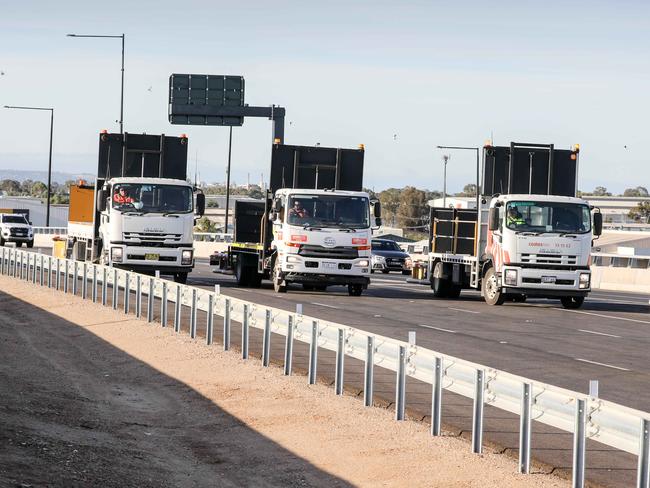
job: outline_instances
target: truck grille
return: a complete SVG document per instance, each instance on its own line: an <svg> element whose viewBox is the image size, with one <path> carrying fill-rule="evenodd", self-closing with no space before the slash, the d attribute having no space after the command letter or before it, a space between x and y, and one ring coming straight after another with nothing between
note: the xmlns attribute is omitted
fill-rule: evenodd
<svg viewBox="0 0 650 488"><path fill-rule="evenodd" d="M566 285L573 286L575 282L573 281L575 280L567 279L558 279L552 284L559 285ZM533 278L525 277L521 279L523 283L532 284L540 284L541 282L541 278Z"/></svg>
<svg viewBox="0 0 650 488"><path fill-rule="evenodd" d="M154 247L159 247L165 243L176 242L180 242L181 240L182 234L159 233L145 232L123 232L124 238L125 241L138 239L143 245Z"/></svg>
<svg viewBox="0 0 650 488"><path fill-rule="evenodd" d="M312 245L302 245L297 254L304 257L312 258L335 259L354 259L358 258L358 250L353 247L339 247L327 248L322 246Z"/></svg>
<svg viewBox="0 0 650 488"><path fill-rule="evenodd" d="M577 255L543 254L527 254L523 253L521 259L521 263L540 264L548 264L571 265L575 265L577 262Z"/></svg>

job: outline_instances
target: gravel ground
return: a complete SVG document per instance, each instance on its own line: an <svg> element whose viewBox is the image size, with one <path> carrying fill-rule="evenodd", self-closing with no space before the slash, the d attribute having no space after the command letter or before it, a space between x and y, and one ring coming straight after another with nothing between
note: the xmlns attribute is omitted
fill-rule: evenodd
<svg viewBox="0 0 650 488"><path fill-rule="evenodd" d="M431 438L426 425L413 422L394 422L390 410L364 408L358 398L334 396L332 388L322 385L307 386L305 376L284 377L279 367L263 368L257 359L242 361L235 352L224 353L219 346L209 347L172 332L75 297L0 276L0 486L103 486L107 487L144 486L274 486L543 487L568 486L568 482L546 474L517 475L515 461L494 453L472 455L468 441L450 436Z"/></svg>

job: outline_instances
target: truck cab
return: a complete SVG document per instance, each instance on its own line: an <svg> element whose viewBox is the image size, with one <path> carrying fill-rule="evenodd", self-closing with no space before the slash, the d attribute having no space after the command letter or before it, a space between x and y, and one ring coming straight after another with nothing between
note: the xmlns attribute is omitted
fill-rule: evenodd
<svg viewBox="0 0 650 488"><path fill-rule="evenodd" d="M374 224L368 193L363 192L298 189L280 189L275 193L273 212L273 240L271 246L276 254L272 267L272 278L277 291L283 291L289 282L300 283L307 289L324 289L329 285L347 285L350 295L360 295L369 283L370 269L371 228Z"/></svg>
<svg viewBox="0 0 650 488"><path fill-rule="evenodd" d="M34 244L34 236L32 226L25 215L17 213L0 213L0 246L4 246L8 242L14 242L18 248L24 243L28 248L32 248Z"/></svg>

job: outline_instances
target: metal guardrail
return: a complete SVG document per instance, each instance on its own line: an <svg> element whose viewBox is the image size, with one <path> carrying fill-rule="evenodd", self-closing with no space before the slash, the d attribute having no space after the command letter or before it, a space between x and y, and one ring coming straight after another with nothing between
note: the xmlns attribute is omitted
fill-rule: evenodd
<svg viewBox="0 0 650 488"><path fill-rule="evenodd" d="M628 255L617 253L592 253L592 266L625 268L646 269L650 268L650 256L644 255Z"/></svg>
<svg viewBox="0 0 650 488"><path fill-rule="evenodd" d="M233 235L229 233L213 233L193 232L193 240L200 242L232 242Z"/></svg>
<svg viewBox="0 0 650 488"><path fill-rule="evenodd" d="M33 231L34 235L44 234L49 235L67 235L67 227L33 227Z"/></svg>
<svg viewBox="0 0 650 488"><path fill-rule="evenodd" d="M241 355L247 360L250 327L263 330L262 364L269 366L271 331L285 337L284 374L291 375L294 340L310 345L308 379L310 385L316 381L318 349L336 352L335 391L339 396L343 393L345 357L351 357L365 362L364 405L372 406L374 367L380 367L396 373L395 419L404 420L406 377L411 377L432 385L431 435L440 435L443 389L474 399L472 449L476 454L482 452L483 412L486 404L520 416L519 469L521 473L529 473L532 420L573 434L573 487L584 487L585 453L586 440L590 439L638 456L638 488L650 488L650 414L584 394L560 388L430 350L413 344L374 334L352 327L303 315L301 306L293 313L221 294L217 285L214 292L114 268L43 255L11 248L2 248L0 270L2 274L77 295L108 306L109 286L112 294L111 306L117 310L120 300L125 313L130 311L131 293L135 293L135 315L140 318L144 313L148 322L153 322L155 303L158 299L162 326L166 326L170 302L174 305L173 316L174 331L181 332L182 306L190 309L190 336L196 339L199 311L205 313L206 343L212 345L214 338L215 316L223 317L223 349L230 350L232 321L240 322L242 330ZM143 313L142 296L152 297Z"/></svg>

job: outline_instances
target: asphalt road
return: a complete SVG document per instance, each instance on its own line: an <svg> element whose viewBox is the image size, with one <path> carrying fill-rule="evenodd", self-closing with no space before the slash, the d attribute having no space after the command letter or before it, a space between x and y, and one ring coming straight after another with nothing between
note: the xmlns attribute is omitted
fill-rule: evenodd
<svg viewBox="0 0 650 488"><path fill-rule="evenodd" d="M588 392L589 380L599 380L601 398L650 412L650 360L647 355L650 344L650 307L647 295L618 292L593 291L580 310L564 310L558 301L538 299L522 304L508 303L498 307L490 307L483 302L478 292L464 290L459 300L435 299L427 286L406 283L403 275L374 274L369 289L360 297L349 297L344 287L330 287L327 292L306 292L298 285L291 286L287 294L275 294L269 282L264 282L261 289L237 288L233 277L214 273L207 262L198 262L187 284L211 289L218 283L229 295L288 310L294 310L297 304L302 304L304 314L337 322L406 341L409 331L416 331L418 344L437 351L572 390Z"/></svg>

